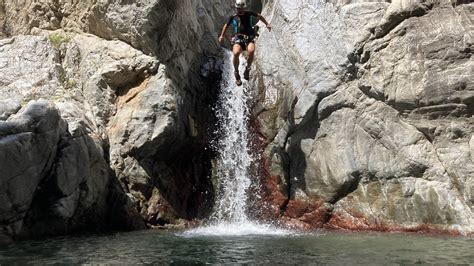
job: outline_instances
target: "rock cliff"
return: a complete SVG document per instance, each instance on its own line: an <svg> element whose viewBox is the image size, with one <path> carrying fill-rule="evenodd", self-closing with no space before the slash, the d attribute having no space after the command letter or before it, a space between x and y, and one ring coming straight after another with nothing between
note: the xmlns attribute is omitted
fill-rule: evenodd
<svg viewBox="0 0 474 266"><path fill-rule="evenodd" d="M180 223L206 217L214 199L211 179L213 151L208 149L210 133L215 122L212 108L215 104L221 65L216 36L227 16L232 13L232 0L220 1L202 0L78 1L68 0L24 1L0 0L0 243L6 239L70 233L85 230L134 229ZM261 30L251 83L254 89L252 124L261 156L261 179L263 198L261 218L278 219L284 224L301 228L323 227L362 230L409 230L442 229L469 232L474 231L473 198L474 180L473 98L472 26L474 5L465 1L406 1L378 2L265 0L248 2L253 9L263 8L263 14L273 25L273 32Z"/></svg>
<svg viewBox="0 0 474 266"><path fill-rule="evenodd" d="M162 225L205 216L214 195L206 192L210 187L210 152L206 150L209 125L212 121L211 105L216 93L212 88L219 75L216 35L231 7L231 1L214 2L204 1L141 1L113 3L109 1L0 1L0 24L2 28L0 39L0 158L0 235L17 238L67 233L83 230L136 229L151 225Z"/></svg>
<svg viewBox="0 0 474 266"><path fill-rule="evenodd" d="M461 1L408 1L399 0L390 2L363 2L351 3L311 1L264 1L264 15L272 20L274 32L262 32L257 44L259 50L256 69L258 73L253 80L259 98L254 107L255 122L265 144L264 156L267 169L267 198L273 202L269 208L274 216L283 213L285 222L306 228L322 226L336 228L371 230L411 230L433 228L471 232L474 228L473 204L474 166L472 157L474 89L472 50L474 4Z"/></svg>

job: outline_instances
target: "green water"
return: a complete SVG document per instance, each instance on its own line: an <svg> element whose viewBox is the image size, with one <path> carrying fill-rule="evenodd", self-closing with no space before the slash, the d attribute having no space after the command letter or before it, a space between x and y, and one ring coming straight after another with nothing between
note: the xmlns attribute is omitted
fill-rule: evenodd
<svg viewBox="0 0 474 266"><path fill-rule="evenodd" d="M67 238L58 238L39 241L28 241L16 243L0 249L0 264L13 263L25 264L32 263L51 263L68 264L91 263L129 263L190 264L252 263L311 264L319 263L328 264L378 264L474 264L474 239L463 237L431 236L412 234L383 234L337 233L332 232L322 233L279 236L235 236L231 237L203 236L185 237L179 232L156 231L152 230L108 235Z"/></svg>

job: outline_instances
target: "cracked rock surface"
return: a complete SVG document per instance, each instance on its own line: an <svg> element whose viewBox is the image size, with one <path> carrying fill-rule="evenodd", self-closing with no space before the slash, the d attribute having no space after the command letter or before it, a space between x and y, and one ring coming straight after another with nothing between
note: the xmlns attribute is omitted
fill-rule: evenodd
<svg viewBox="0 0 474 266"><path fill-rule="evenodd" d="M474 164L472 158L472 145L474 90L472 51L474 7L472 3L456 3L448 1L398 1L387 2L364 2L348 4L314 1L299 3L288 1L265 2L263 14L273 20L273 32L262 32L257 44L259 50L254 85L259 88L259 98L254 107L255 118L267 142L264 156L268 158L270 175L277 177L280 191L287 201L274 201L275 208L304 227L313 221L306 216L313 211L310 207L295 216L292 208L298 204L308 206L323 206L325 210L322 224L332 227L353 229L406 228L426 226L471 233L474 229L473 198L474 178Z"/></svg>
<svg viewBox="0 0 474 266"><path fill-rule="evenodd" d="M211 176L213 154L209 149L209 129L214 125L212 107L215 102L220 74L220 55L215 36L232 10L233 1L196 0L192 1L149 0L131 1L30 1L0 0L0 243L15 239L85 231L131 229L178 224L206 217L214 199ZM252 123L263 138L266 189L264 209L287 225L303 228L320 227L373 230L432 228L470 232L474 230L473 204L474 200L473 73L472 49L474 5L465 1L405 1L375 2L262 0L248 3L253 7L263 6L263 14L273 25L272 33L261 29L252 79L254 94Z"/></svg>
<svg viewBox="0 0 474 266"><path fill-rule="evenodd" d="M212 118L210 111L212 99L217 94L212 88L218 77L218 47L214 36L232 6L230 1L128 1L118 3L107 1L20 1L0 0L0 240L64 234L80 231L126 230L180 223L206 215L212 200L212 193L205 193L209 188L210 154L206 149L208 128ZM208 66L207 71L201 71L202 64Z"/></svg>

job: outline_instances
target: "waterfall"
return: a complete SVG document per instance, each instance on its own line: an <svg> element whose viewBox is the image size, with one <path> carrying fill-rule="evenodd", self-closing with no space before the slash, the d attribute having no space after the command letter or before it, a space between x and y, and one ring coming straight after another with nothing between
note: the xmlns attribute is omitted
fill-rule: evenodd
<svg viewBox="0 0 474 266"><path fill-rule="evenodd" d="M246 214L248 197L247 191L251 184L249 172L252 161L252 159L248 145L248 110L247 103L248 91L248 86L247 82L240 87L235 85L234 80L233 67L231 63L231 53L226 51L226 55L222 80L220 87L219 106L216 112L217 117L219 121L218 134L219 138L215 146L218 152L217 177L218 175L217 197L213 215L213 219L218 222L248 223L248 218Z"/></svg>
<svg viewBox="0 0 474 266"><path fill-rule="evenodd" d="M208 225L190 230L182 234L186 236L207 235L232 235L236 236L245 235L284 235L290 232L276 228L271 225L258 223L260 222L250 220L247 214L248 208L249 189L251 184L250 168L254 160L249 147L248 117L249 111L247 104L251 88L247 81L243 80L243 86L235 86L234 69L232 62L232 55L229 51L225 51L222 80L220 86L220 92L216 114L218 121L218 138L214 145L218 152L217 165L217 196L213 212ZM245 66L241 63L240 70L242 74ZM241 62L245 62L242 57Z"/></svg>

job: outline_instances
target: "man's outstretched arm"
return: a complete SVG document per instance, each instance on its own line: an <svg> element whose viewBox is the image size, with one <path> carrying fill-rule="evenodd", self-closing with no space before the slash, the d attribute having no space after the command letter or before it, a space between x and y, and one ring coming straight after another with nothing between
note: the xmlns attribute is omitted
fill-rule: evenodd
<svg viewBox="0 0 474 266"><path fill-rule="evenodd" d="M219 37L219 43L222 44L224 40L224 34L226 33L228 26L227 22L223 27L223 28Z"/></svg>
<svg viewBox="0 0 474 266"><path fill-rule="evenodd" d="M271 31L272 28L271 24L267 22L265 18L260 14L257 13L257 15L258 19L262 21L266 26L269 31Z"/></svg>

